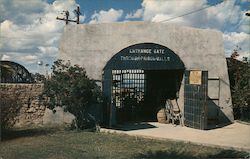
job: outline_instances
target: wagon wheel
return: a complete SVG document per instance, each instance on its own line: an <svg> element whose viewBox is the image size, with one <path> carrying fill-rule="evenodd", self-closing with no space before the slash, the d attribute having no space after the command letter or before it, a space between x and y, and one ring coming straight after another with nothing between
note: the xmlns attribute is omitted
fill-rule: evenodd
<svg viewBox="0 0 250 159"><path fill-rule="evenodd" d="M157 109L157 121L160 123L169 124L170 122L171 119L172 121L172 117L170 112L169 109L163 108L161 107Z"/></svg>

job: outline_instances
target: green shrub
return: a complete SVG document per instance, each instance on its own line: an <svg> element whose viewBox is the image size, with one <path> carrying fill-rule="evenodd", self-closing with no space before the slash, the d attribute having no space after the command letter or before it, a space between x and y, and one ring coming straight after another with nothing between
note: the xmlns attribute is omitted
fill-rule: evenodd
<svg viewBox="0 0 250 159"><path fill-rule="evenodd" d="M65 111L69 111L71 113L75 115L76 119L75 123L76 127L80 129L84 129L89 128L95 126L95 119L87 112L87 108L95 105L101 102L101 94L100 87L96 84L94 80L92 80L87 77L85 69L77 65L72 66L69 61L65 62L62 60L58 60L53 63L52 69L52 73L51 78L44 82L44 90L43 94L48 97L47 106L48 108L52 109L57 106L63 107Z"/></svg>
<svg viewBox="0 0 250 159"><path fill-rule="evenodd" d="M232 58L228 58L227 60L229 77L230 79L230 85L231 89L232 99L234 114L235 119L250 121L250 70L249 63L247 62L238 61L238 60Z"/></svg>
<svg viewBox="0 0 250 159"><path fill-rule="evenodd" d="M12 128L15 123L16 123L17 117L19 113L21 106L20 100L19 97L20 94L16 93L10 94L11 93L7 93L9 88L7 87L9 86L0 85L0 122L0 129L8 129ZM18 92L17 88L16 87L14 91L13 89L13 92Z"/></svg>

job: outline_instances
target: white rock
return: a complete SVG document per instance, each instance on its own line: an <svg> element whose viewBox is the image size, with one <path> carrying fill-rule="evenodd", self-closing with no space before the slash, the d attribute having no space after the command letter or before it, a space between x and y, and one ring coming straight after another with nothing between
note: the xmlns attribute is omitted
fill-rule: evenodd
<svg viewBox="0 0 250 159"><path fill-rule="evenodd" d="M76 117L72 114L68 112L64 112L63 108L59 107L57 107L55 108L56 112L54 114L53 111L47 108L45 110L43 118L43 124L46 125L61 126L66 125L70 125L73 121L75 118Z"/></svg>

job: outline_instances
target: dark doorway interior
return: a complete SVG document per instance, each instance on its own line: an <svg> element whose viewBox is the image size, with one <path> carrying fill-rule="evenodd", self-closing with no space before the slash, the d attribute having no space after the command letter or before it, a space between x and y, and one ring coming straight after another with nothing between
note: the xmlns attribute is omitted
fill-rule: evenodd
<svg viewBox="0 0 250 159"><path fill-rule="evenodd" d="M144 71L147 78L146 87L145 99L145 103L142 115L143 115L144 120L149 121L157 121L156 117L157 111L161 108L165 107L166 98L167 99L174 99L178 98L180 86L181 86L181 82L183 77L183 71L185 70L152 70L148 71Z"/></svg>
<svg viewBox="0 0 250 159"><path fill-rule="evenodd" d="M184 70L149 70L151 71L143 70L112 70L112 102L116 107L116 114L118 123L131 122L152 121L156 121L156 117L157 109L165 106L166 99L178 98L178 95Z"/></svg>

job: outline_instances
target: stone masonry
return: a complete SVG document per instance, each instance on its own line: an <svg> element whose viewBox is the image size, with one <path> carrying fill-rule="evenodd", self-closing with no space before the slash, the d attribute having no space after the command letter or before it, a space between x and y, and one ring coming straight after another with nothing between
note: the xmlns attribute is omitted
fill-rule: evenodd
<svg viewBox="0 0 250 159"><path fill-rule="evenodd" d="M70 126L75 118L73 114L64 111L62 107L56 107L52 110L45 107L46 98L41 96L43 89L43 84L0 84L0 109L1 125L2 129L5 126L9 128L15 128L38 127L42 127L46 126L55 127L61 126L65 127Z"/></svg>
<svg viewBox="0 0 250 159"><path fill-rule="evenodd" d="M40 98L43 88L43 84L0 84L0 93L1 99L0 103L1 109L1 120L2 124L7 124L9 128L10 127L24 127L37 126L42 125L44 113L46 108Z"/></svg>

